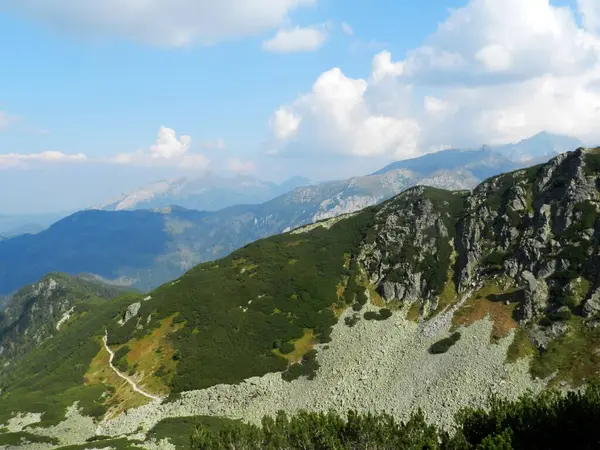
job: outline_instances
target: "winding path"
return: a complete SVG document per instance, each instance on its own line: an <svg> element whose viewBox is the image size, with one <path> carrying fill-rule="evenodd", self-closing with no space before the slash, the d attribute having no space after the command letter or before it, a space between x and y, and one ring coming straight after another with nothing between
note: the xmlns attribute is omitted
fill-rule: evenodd
<svg viewBox="0 0 600 450"><path fill-rule="evenodd" d="M141 389L133 380L126 376L121 373L112 363L114 357L114 353L107 344L108 333L106 329L103 339L104 345L110 356L109 360L109 364L111 368L118 376L126 381L130 384L134 391L154 401L161 401L162 398L148 393Z"/></svg>

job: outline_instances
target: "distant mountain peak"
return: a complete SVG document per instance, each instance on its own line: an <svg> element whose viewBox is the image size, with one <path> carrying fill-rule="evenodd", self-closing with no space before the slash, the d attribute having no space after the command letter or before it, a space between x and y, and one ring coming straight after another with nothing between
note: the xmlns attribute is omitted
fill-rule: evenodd
<svg viewBox="0 0 600 450"><path fill-rule="evenodd" d="M552 133L547 131L541 131L533 136L523 139L516 143L503 145L494 147L494 150L502 154L514 162L529 163L538 163L545 162L552 157L558 154L577 149L583 145L581 141L574 137L566 135Z"/></svg>
<svg viewBox="0 0 600 450"><path fill-rule="evenodd" d="M91 209L98 209L111 211L161 208L173 205L179 205L189 209L213 211L238 204L258 204L272 199L306 183L305 179L299 177L288 180L280 185L262 180L248 174L239 174L229 177L224 177L212 171L205 171L201 176L185 177L163 180L147 185L119 196Z"/></svg>

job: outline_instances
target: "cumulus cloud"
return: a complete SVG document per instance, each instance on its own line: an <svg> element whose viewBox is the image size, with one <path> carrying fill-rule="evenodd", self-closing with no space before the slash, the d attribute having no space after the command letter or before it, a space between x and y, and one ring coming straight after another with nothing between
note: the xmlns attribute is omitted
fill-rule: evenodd
<svg viewBox="0 0 600 450"><path fill-rule="evenodd" d="M327 25L314 26L302 28L297 26L290 29L281 29L270 39L263 42L262 46L264 50L276 53L287 53L308 52L318 50L326 41L328 36Z"/></svg>
<svg viewBox="0 0 600 450"><path fill-rule="evenodd" d="M91 1L69 0L0 0L0 11L18 14L42 22L62 31L67 30L80 34L101 37L118 37L153 45L178 47L192 44L196 42L210 44L227 38L254 35L280 26L287 21L290 12L297 8L316 4L317 0L218 0L113 0Z"/></svg>
<svg viewBox="0 0 600 450"><path fill-rule="evenodd" d="M191 150L192 140L190 136L185 135L177 137L176 130L162 126L159 131L156 142L146 150L141 150L131 153L123 153L109 159L111 163L150 166L176 167L188 169L205 169L210 165L210 161L205 155Z"/></svg>
<svg viewBox="0 0 600 450"><path fill-rule="evenodd" d="M277 110L275 112L271 120L271 125L272 131L276 139L281 140L285 140L291 138L297 131L301 122L301 118L293 112L283 106Z"/></svg>
<svg viewBox="0 0 600 450"><path fill-rule="evenodd" d="M227 162L227 170L236 174L247 175L256 172L256 166L254 162L250 161L244 161L239 158L230 158Z"/></svg>
<svg viewBox="0 0 600 450"><path fill-rule="evenodd" d="M385 156L401 159L450 145L467 147L516 141L542 131L574 135L587 141L600 141L600 38L591 32L590 10L582 9L587 0L580 1L580 11L586 18L586 28L578 25L575 10L554 6L547 0L472 0L466 7L455 10L421 46L408 52L405 58L395 61L390 52L382 51L373 58L370 75L366 79L348 77L337 67L320 75L309 92L276 110L271 120L273 144L279 154L295 154L308 151L367 156Z"/></svg>
<svg viewBox="0 0 600 450"><path fill-rule="evenodd" d="M445 84L450 83L473 83L524 80L550 73L558 76L578 73L598 61L599 42L593 35L578 27L573 10L567 7L555 7L547 0L472 0L468 5L455 11L422 46L410 52L405 62L405 75L416 80L426 80L431 83Z"/></svg>
<svg viewBox="0 0 600 450"><path fill-rule="evenodd" d="M46 152L30 154L11 153L7 154L0 154L0 168L27 167L36 163L74 163L87 161L88 159L85 154L81 153L73 154L67 154L57 151L46 151Z"/></svg>
<svg viewBox="0 0 600 450"><path fill-rule="evenodd" d="M368 81L361 79L353 79L346 76L337 67L320 76L314 84L311 92L303 96L290 105L277 110L272 121L273 134L280 145L294 144L293 148L298 152L305 152L312 149L318 153L324 149L329 152L340 154L349 154L357 156L380 155L391 152L400 156L409 156L414 153L420 129L415 120L378 114L367 95Z"/></svg>
<svg viewBox="0 0 600 450"><path fill-rule="evenodd" d="M596 32L594 33L600 34L600 3L596 0L578 0L578 7L581 14L583 18L585 27L591 32Z"/></svg>

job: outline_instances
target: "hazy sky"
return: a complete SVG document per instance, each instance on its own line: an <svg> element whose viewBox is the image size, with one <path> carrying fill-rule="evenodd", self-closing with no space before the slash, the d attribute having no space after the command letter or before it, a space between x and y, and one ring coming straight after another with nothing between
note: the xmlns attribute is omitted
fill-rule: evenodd
<svg viewBox="0 0 600 450"><path fill-rule="evenodd" d="M587 142L600 142L600 1L496 0L447 1L325 0L0 0L0 213L78 209L159 178L201 173L208 168L224 174L247 173L275 181L299 174L315 179L336 178L367 173L393 161L448 147L467 147L516 141L543 130L576 136Z"/></svg>

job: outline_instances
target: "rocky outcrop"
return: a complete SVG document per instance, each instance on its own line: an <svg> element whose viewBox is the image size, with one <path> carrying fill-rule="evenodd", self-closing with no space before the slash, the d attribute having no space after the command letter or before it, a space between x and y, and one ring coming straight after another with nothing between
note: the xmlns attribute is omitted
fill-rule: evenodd
<svg viewBox="0 0 600 450"><path fill-rule="evenodd" d="M385 301L396 300L405 303L419 302L435 306L438 297L444 286L451 263L455 230L455 213L463 195L424 187L418 187L405 192L383 206L376 215L371 237L364 246L359 259L365 269L370 283L376 285Z"/></svg>
<svg viewBox="0 0 600 450"><path fill-rule="evenodd" d="M141 306L141 302L137 302L128 306L123 316L118 322L121 326L122 326L128 322L128 321L137 316L140 310Z"/></svg>
<svg viewBox="0 0 600 450"><path fill-rule="evenodd" d="M370 282L378 286L385 301L421 302L423 308L435 306L444 282L454 282L458 293L464 292L493 278L501 273L513 280L515 287L522 287L524 295L518 311L522 324L564 305L566 297L573 297L568 284L580 276L589 281L600 281L600 264L591 256L599 255L600 228L599 223L600 199L596 161L600 156L598 149L580 149L558 156L546 164L488 179L469 194L454 194L423 187L408 190L383 206L378 213L372 234L365 244L360 258ZM594 297L585 302L584 313L590 316L600 309L600 302Z"/></svg>
<svg viewBox="0 0 600 450"><path fill-rule="evenodd" d="M585 301L583 308L583 312L586 317L590 317L600 314L600 288L598 288L590 297L589 299Z"/></svg>

